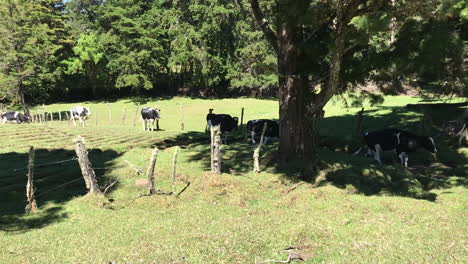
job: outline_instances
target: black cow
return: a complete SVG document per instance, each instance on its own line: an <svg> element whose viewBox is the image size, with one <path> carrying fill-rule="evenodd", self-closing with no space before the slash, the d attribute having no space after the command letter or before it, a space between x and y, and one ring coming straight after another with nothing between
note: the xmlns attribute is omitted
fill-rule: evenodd
<svg viewBox="0 0 468 264"><path fill-rule="evenodd" d="M264 144L267 144L268 140L272 138L279 138L279 123L273 120L263 119L257 119L255 120L251 120L247 122L247 137L250 133L251 138L251 142L254 144L256 143L256 139L260 138L263 131L263 128L264 126L266 122L267 126L264 136Z"/></svg>
<svg viewBox="0 0 468 264"><path fill-rule="evenodd" d="M368 148L368 155L373 155L375 160L381 163L381 151L394 151L398 156L403 166L407 167L408 159L407 153L413 152L420 148L423 148L433 153L437 152L436 146L432 137L424 136L419 136L406 131L395 129L387 129L378 131L368 132L364 135L364 139ZM359 149L355 154L359 153L361 149Z"/></svg>
<svg viewBox="0 0 468 264"><path fill-rule="evenodd" d="M143 124L144 131L154 131L154 127L155 121L160 119L160 109L156 108L146 107L141 109L141 117ZM150 126L151 126L151 130L150 130ZM148 124L149 122L149 126Z"/></svg>
<svg viewBox="0 0 468 264"><path fill-rule="evenodd" d="M80 125L83 127L85 127L85 121L91 114L90 108L86 107L79 106L75 106L70 109L70 117L73 122L74 126L76 126L76 121L74 120L79 120Z"/></svg>
<svg viewBox="0 0 468 264"><path fill-rule="evenodd" d="M4 124L7 122L14 122L18 124L21 123L30 121L28 117L25 115L19 112L15 111L16 112L5 112L0 114L2 124Z"/></svg>
<svg viewBox="0 0 468 264"><path fill-rule="evenodd" d="M220 125L221 133L229 132L237 128L238 126L238 118L236 117L231 117L230 115L226 114L214 114L212 113L212 109L210 109L210 113L207 116L207 122L208 130L212 129L210 128L216 126Z"/></svg>

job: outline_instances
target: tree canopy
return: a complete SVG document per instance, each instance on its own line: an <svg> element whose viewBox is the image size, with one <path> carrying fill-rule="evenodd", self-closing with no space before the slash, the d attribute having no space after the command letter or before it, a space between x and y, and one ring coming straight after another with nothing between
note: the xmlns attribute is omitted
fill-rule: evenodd
<svg viewBox="0 0 468 264"><path fill-rule="evenodd" d="M222 96L231 95L276 96L279 87L277 54L256 22L250 1L205 0L191 1L186 0L122 1L82 0L61 1L1 0L0 43L0 97L6 96L12 102L40 103L49 100L78 97L94 98L115 94L184 94ZM397 93L410 86L427 93L466 95L468 87L467 61L468 21L468 3L463 0L434 0L400 1L366 0L266 1L256 1L270 27L276 31L283 20L289 16L298 18L293 22L302 28L300 48L304 69L309 72L308 81L311 86L324 85L328 78L333 47L339 4L343 3L346 17L343 61L340 72L339 92L374 82L384 93ZM349 5L356 5L356 13L350 14ZM303 4L298 8L294 8L293 2Z"/></svg>

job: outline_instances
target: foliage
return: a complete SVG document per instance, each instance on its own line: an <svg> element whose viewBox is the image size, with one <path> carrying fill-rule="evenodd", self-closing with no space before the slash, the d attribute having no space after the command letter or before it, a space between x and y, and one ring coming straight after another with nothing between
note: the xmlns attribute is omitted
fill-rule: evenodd
<svg viewBox="0 0 468 264"><path fill-rule="evenodd" d="M69 43L67 34L64 30L64 20L61 14L62 6L54 1L24 1L11 0L0 2L0 15L2 19L0 23L0 66L0 83L2 83L1 93L6 94L12 100L16 100L24 104L25 97L30 101L34 100L39 101L48 97L55 90L53 85L61 76L61 69L59 62L63 57L63 47Z"/></svg>

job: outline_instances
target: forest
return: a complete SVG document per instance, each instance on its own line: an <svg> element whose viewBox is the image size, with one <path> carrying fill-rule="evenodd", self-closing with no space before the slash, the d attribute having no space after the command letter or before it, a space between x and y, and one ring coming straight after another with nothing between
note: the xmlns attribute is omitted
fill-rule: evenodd
<svg viewBox="0 0 468 264"><path fill-rule="evenodd" d="M376 84L383 93L397 94L409 86L423 91L445 95L467 95L468 80L467 73L468 5L466 0L422 0L400 1L370 0L361 1L345 0L292 1L202 0L160 0L150 1L128 0L76 0L64 1L42 0L0 0L0 100L15 104L33 104L62 100L94 99L112 96L139 95L182 95L224 97L245 96L261 97L278 95L278 88L281 84L278 75L282 70L281 64L289 55L276 52L277 47L270 45L270 35L263 30L267 26L271 32L277 32L286 24L291 24L290 42L298 50L294 56L298 56L309 90L329 82L335 54L340 53L341 68L335 94L359 85ZM256 22L259 12L267 22L259 26ZM277 43L289 41L276 38Z"/></svg>

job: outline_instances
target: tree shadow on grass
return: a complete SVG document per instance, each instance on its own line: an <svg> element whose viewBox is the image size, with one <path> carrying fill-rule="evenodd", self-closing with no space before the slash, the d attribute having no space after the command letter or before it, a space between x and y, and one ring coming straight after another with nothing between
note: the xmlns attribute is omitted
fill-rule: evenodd
<svg viewBox="0 0 468 264"><path fill-rule="evenodd" d="M317 185L330 184L347 189L351 192L366 195L393 195L434 201L437 195L430 190L458 186L468 186L468 172L466 168L468 157L457 150L457 148L449 145L449 139L440 134L440 128L432 124L428 125L421 122L421 115L405 108L397 107L382 107L376 110L365 111L363 125L363 131L369 131L387 128L397 128L407 130L422 135L434 136L439 151L436 159L429 152L421 151L410 154L410 168L403 168L393 153L384 153L384 165L380 165L373 159L361 156L353 156L352 153L362 146L362 134L356 131L357 116L353 115L346 115L327 117L322 120L320 133L321 141L319 152L321 170L316 179ZM241 132L234 132L230 139L222 148L223 157L222 164L222 172L239 175L253 171L253 152L256 147L244 142L245 135ZM177 145L190 151L189 162L201 162L204 168L209 172L211 166L210 157L209 134L201 132L187 132L154 144L160 148L165 148ZM263 171L273 172L293 182L302 181L296 167L292 164L286 168L275 163L277 143L272 143L262 147L260 161Z"/></svg>
<svg viewBox="0 0 468 264"><path fill-rule="evenodd" d="M55 222L63 221L67 216L62 210L62 205L75 197L85 195L87 191L78 163L75 159L75 154L74 150L56 149L51 150L45 149L36 149L35 154L34 182L35 196L39 212L31 216L24 215L27 202L25 193L27 178L27 171L28 153L19 153L13 152L0 154L0 207L3 211L0 215L0 230L7 231L26 231L33 228L40 228ZM98 184L102 189L110 180L104 174L114 165L114 161L120 154L112 150L89 149L89 157L96 173ZM43 205L49 205L48 209L40 210Z"/></svg>

